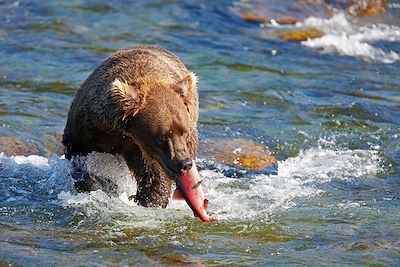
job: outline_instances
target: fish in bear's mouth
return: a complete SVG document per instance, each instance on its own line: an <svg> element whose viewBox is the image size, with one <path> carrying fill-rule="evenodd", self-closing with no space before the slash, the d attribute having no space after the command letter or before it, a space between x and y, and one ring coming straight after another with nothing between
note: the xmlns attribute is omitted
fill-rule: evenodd
<svg viewBox="0 0 400 267"><path fill-rule="evenodd" d="M204 195L204 192L198 171L195 163L193 160L192 166L189 170L184 172L175 179L176 185L176 189L173 194L173 199L184 199L194 213L195 216L200 218L204 222L210 222L218 220L213 217L211 217L207 214L208 202Z"/></svg>

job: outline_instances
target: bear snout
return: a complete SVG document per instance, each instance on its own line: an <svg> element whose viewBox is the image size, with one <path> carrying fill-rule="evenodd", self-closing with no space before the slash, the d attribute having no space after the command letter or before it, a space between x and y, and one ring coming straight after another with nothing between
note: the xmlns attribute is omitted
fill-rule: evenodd
<svg viewBox="0 0 400 267"><path fill-rule="evenodd" d="M191 158L187 158L178 162L178 170L181 172L187 171L191 169L193 165L193 162Z"/></svg>
<svg viewBox="0 0 400 267"><path fill-rule="evenodd" d="M158 161L162 168L169 179L174 180L185 172L189 171L192 167L193 166L193 162L191 158L186 158L182 160L176 159L177 158L170 160L163 160L161 156Z"/></svg>
<svg viewBox="0 0 400 267"><path fill-rule="evenodd" d="M171 164L172 163L171 168L175 173L176 175L180 175L185 172L191 169L193 165L193 162L191 158L186 158L182 160L176 159L172 160Z"/></svg>

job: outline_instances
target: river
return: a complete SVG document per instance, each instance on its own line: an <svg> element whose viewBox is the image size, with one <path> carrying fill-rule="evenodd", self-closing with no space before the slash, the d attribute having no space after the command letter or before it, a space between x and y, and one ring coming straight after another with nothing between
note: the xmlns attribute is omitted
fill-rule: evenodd
<svg viewBox="0 0 400 267"><path fill-rule="evenodd" d="M235 12L239 2L231 1L46 1L0 1L0 135L16 138L34 145L39 152L29 156L0 155L0 266L166 266L177 265L200 266L266 266L270 265L303 266L399 266L400 259L400 1L390 1L385 15L356 20L340 12L330 17L308 16L296 25L259 25L241 19ZM239 176L225 170L233 167L213 162L206 158L197 158L210 204L210 212L219 221L205 224L196 219L185 203L174 201L165 209L139 207L127 199L127 192L111 197L101 190L88 193L76 193L70 173L71 163L63 158L63 149L60 142L70 104L77 89L98 63L114 51L134 43L157 44L175 53L199 78L200 110L199 129L200 139L221 138L242 138L256 141L266 147L280 161L274 171L256 172L237 170ZM301 42L288 42L278 39L274 33L282 29L306 26L323 30L324 36ZM105 166L110 172L119 173L118 166Z"/></svg>

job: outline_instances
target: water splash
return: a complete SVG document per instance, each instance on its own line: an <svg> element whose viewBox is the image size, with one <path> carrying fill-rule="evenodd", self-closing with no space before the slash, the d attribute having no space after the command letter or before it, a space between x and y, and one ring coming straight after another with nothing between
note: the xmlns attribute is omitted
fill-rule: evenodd
<svg viewBox="0 0 400 267"><path fill-rule="evenodd" d="M299 199L316 196L322 193L321 185L334 180L340 180L361 179L365 176L374 175L382 170L380 164L380 158L376 151L370 150L337 150L318 147L303 151L297 156L278 163L278 175L257 175L243 179L238 179L225 177L213 170L201 171L202 175L208 178L207 182L210 189L209 198L213 200L211 204L219 218L228 219L264 219L282 210L294 207Z"/></svg>
<svg viewBox="0 0 400 267"><path fill-rule="evenodd" d="M277 175L251 174L238 178L226 176L220 168L208 169L199 172L205 179L205 185L208 190L207 197L210 201L210 211L221 220L252 220L267 219L280 211L295 207L300 200L317 196L324 192L321 186L333 180L363 179L363 177L374 175L381 171L380 158L377 152L373 150L337 150L320 146L305 150L298 155L278 163L278 171ZM18 194L31 198L37 190L47 192L45 201L50 200L65 208L69 208L103 223L110 222L124 225L156 227L161 221L192 219L192 213L184 201L172 201L167 209L155 208L145 208L138 206L128 198L133 188L129 184L132 178L124 169L118 157L97 152L94 157L88 159L88 169L96 168L96 173L113 177L118 180L120 189L118 196L111 196L100 189L89 193L78 193L74 190L72 179L70 175L71 163L63 158L53 157L49 159L37 156L22 157L10 157L0 154L0 160L2 183L2 196L7 199L15 198L17 192L11 188L18 187L18 181L24 181L26 185L30 184L30 191L20 187Z"/></svg>
<svg viewBox="0 0 400 267"><path fill-rule="evenodd" d="M86 171L99 180L97 187L98 187L104 190L106 188L108 193L113 193L117 195L120 195L124 193L129 196L135 194L137 189L137 184L125 161L121 155L108 154L106 153L93 152L85 157L75 158L74 161L82 170Z"/></svg>
<svg viewBox="0 0 400 267"><path fill-rule="evenodd" d="M302 42L303 45L327 52L334 52L343 55L358 57L368 61L375 61L385 63L394 63L400 59L400 55L394 51L385 51L382 49L375 47L372 42L377 41L400 42L400 29L398 26L382 24L375 24L363 26L356 25L350 22L344 13L339 13L328 19L310 17L303 22L296 25L300 27L308 27L317 28L326 34L320 38L310 39Z"/></svg>

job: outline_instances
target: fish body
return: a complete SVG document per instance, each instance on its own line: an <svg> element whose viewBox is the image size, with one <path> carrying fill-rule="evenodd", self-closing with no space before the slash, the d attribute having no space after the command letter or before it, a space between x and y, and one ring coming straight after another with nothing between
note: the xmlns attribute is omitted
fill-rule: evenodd
<svg viewBox="0 0 400 267"><path fill-rule="evenodd" d="M193 165L191 169L185 172L179 177L176 179L176 183L177 189L175 190L173 198L176 199L184 199L193 211L195 216L200 218L204 222L209 222L216 221L216 218L211 217L207 214L208 202L204 195L204 189L203 191L202 181L197 170L196 164L193 161Z"/></svg>

